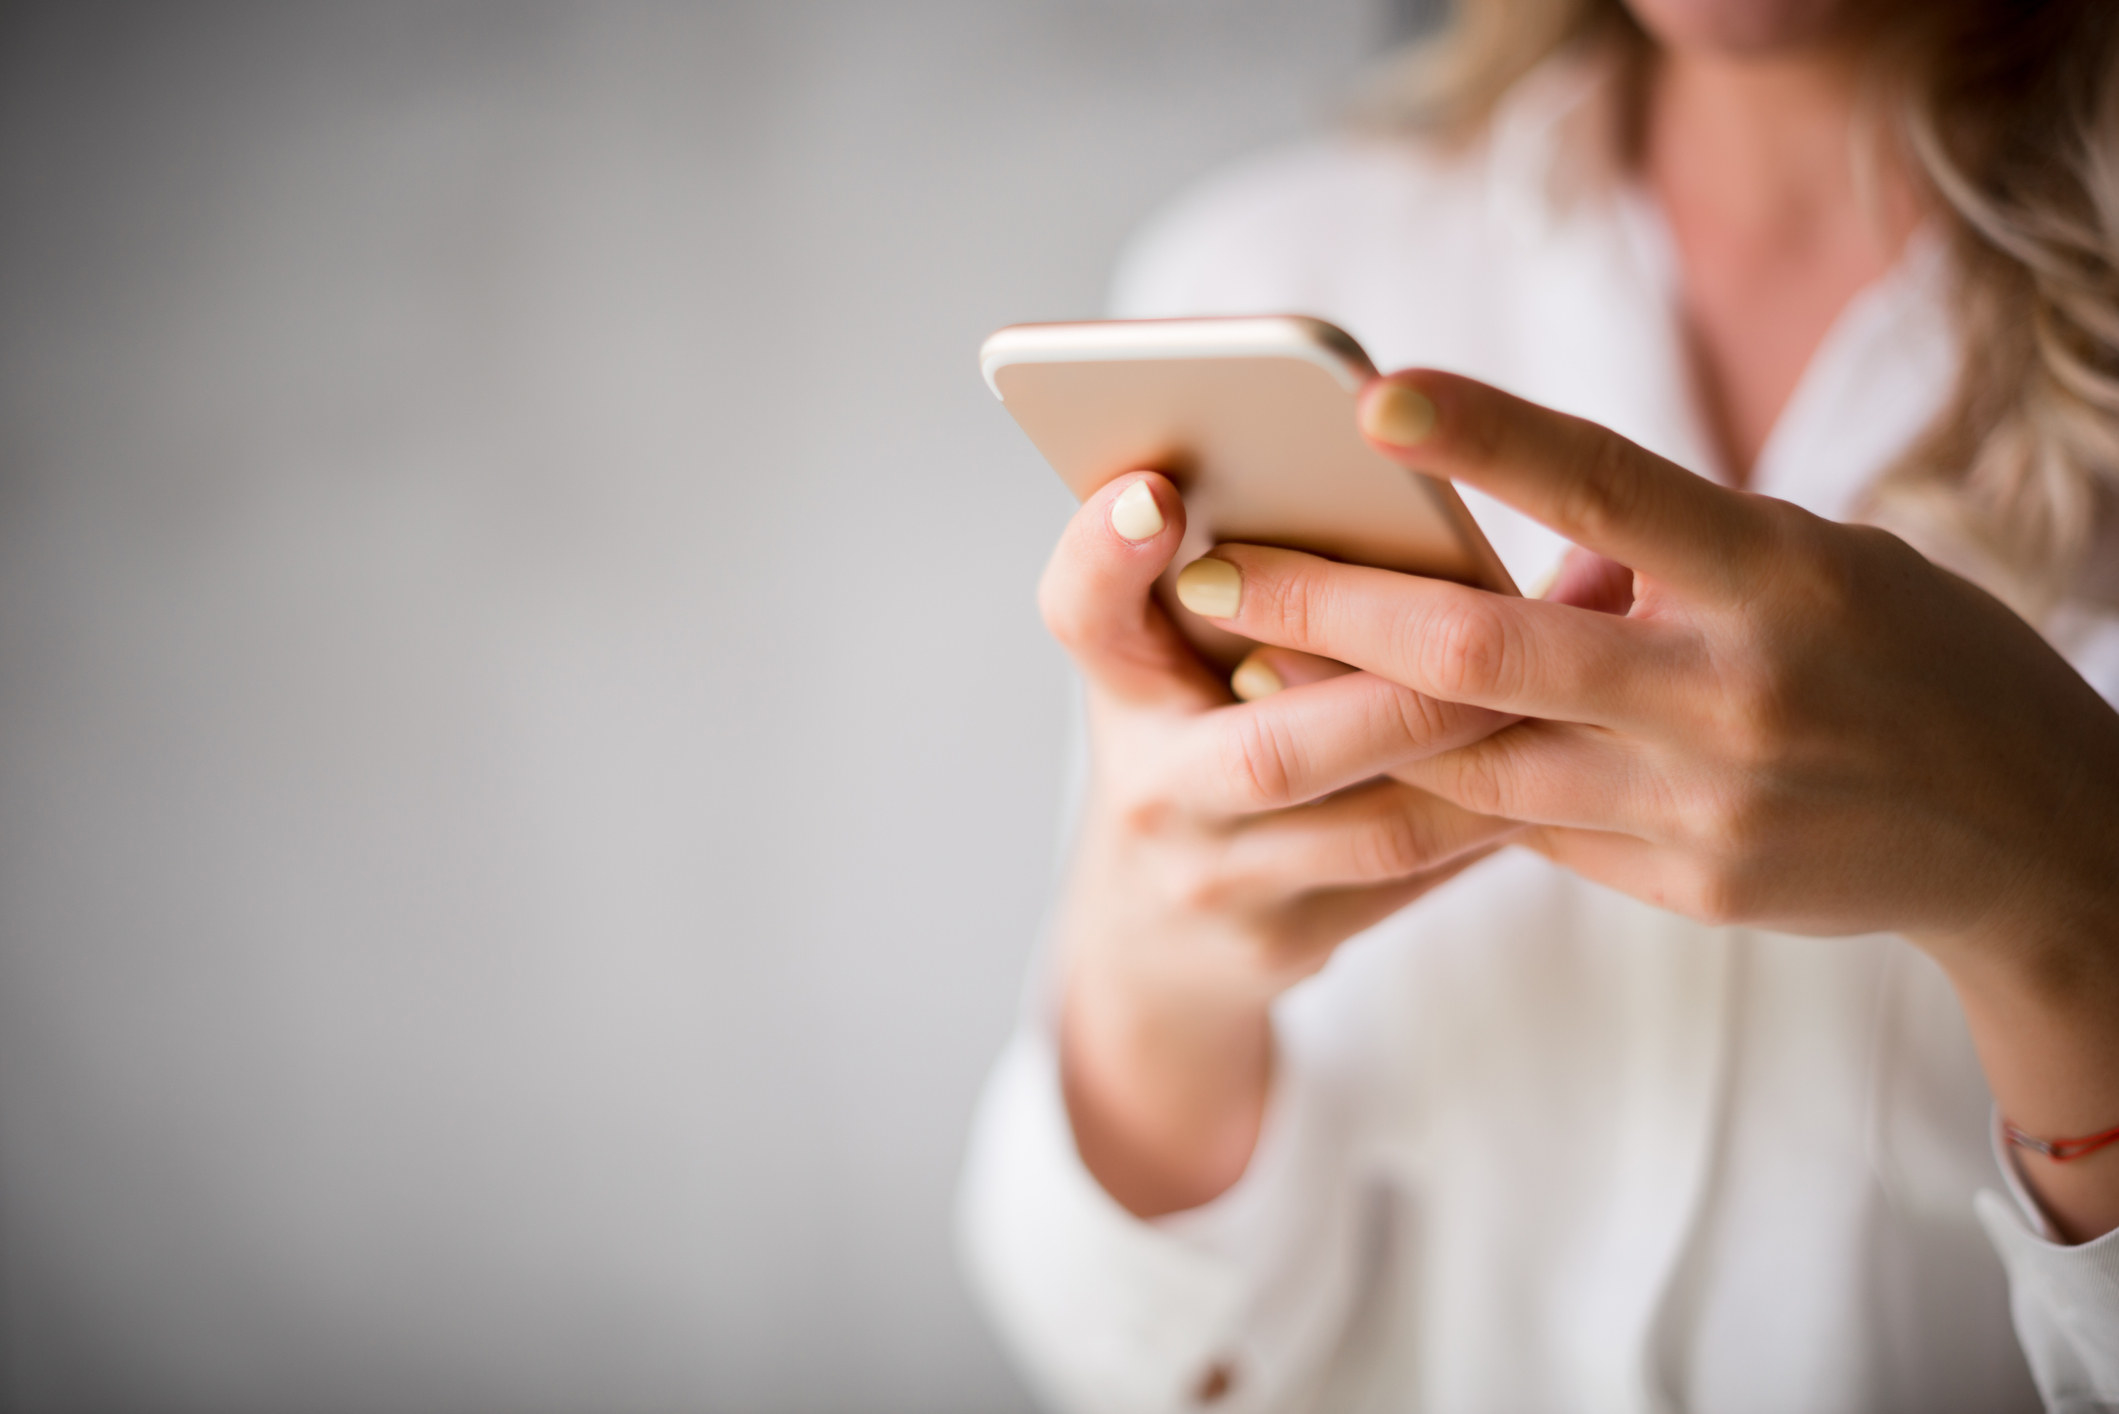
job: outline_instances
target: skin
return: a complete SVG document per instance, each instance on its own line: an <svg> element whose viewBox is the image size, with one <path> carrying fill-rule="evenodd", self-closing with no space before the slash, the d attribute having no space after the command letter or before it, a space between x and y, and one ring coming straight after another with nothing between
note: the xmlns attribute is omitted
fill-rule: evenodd
<svg viewBox="0 0 2119 1414"><path fill-rule="evenodd" d="M1149 590L1181 542L1184 510L1171 483L1150 471L1122 476L1082 506L1053 555L1040 593L1045 617L1086 680L1093 767L1078 851L1059 915L1061 1076L1082 1160L1118 1202L1143 1217L1199 1205L1240 1178L1257 1141L1273 1071L1269 1004L1352 936L1501 846L1528 847L1585 876L1697 919L1827 935L1899 931L1936 958L1956 986L1999 1106L2030 1133L2068 1137L2119 1124L2119 719L2027 625L1990 597L1877 530L1845 526L1699 478L1597 427L1447 374L1414 370L1377 381L1362 396L1364 427L1387 431L1406 388L1429 400L1434 425L1411 446L1370 439L1406 464L1482 487L1582 545L1545 601L1521 600L1261 547L1216 548L1241 585L1224 626L1258 641L1285 690L1242 704L1189 647ZM1847 12L1821 0L1640 0L1639 16L1663 46L1645 117L1642 172L1672 222L1702 395L1739 481L1845 300L1893 260L1918 209L1893 176L1848 202L1852 67L1831 41ZM2024 1153L2021 1168L2064 1236L2079 1241L2119 1227L2119 1147L2064 1165ZM1138 483L1153 496L1163 527L1135 541L1112 527L1112 505Z"/></svg>
<svg viewBox="0 0 2119 1414"><path fill-rule="evenodd" d="M1920 219L1920 206L1902 171L1886 167L1871 173L1866 185L1848 156L1855 78L1849 66L1828 56L1743 60L1716 53L1689 62L1665 64L1652 95L1641 163L1678 253L1684 323L1700 405L1721 455L1723 479L1742 485L1825 332L1854 295L1889 271Z"/></svg>

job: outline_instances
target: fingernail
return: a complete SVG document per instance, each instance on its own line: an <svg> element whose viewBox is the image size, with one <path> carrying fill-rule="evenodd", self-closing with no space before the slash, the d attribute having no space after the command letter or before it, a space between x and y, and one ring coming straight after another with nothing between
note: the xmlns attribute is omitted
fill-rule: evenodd
<svg viewBox="0 0 2119 1414"><path fill-rule="evenodd" d="M1429 398L1413 387L1394 383L1388 384L1361 403L1361 427L1366 434L1380 441L1399 446L1413 446L1424 440L1434 429L1437 415L1435 406Z"/></svg>
<svg viewBox="0 0 2119 1414"><path fill-rule="evenodd" d="M1148 483L1144 480L1133 483L1113 501L1109 516L1112 529L1129 542L1142 542L1158 534L1165 528L1165 520Z"/></svg>
<svg viewBox="0 0 2119 1414"><path fill-rule="evenodd" d="M1263 657L1261 652L1253 652L1240 662L1231 676L1231 689L1238 698L1246 702L1260 700L1282 691L1285 686L1283 679Z"/></svg>
<svg viewBox="0 0 2119 1414"><path fill-rule="evenodd" d="M1227 619L1236 613L1241 598L1242 576L1236 565L1225 560L1203 557L1186 566L1176 580L1176 595L1184 607L1204 617Z"/></svg>

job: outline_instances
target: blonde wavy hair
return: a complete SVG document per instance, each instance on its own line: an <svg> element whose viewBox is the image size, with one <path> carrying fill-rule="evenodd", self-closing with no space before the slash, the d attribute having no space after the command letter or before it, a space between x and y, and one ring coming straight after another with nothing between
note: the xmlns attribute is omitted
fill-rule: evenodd
<svg viewBox="0 0 2119 1414"><path fill-rule="evenodd" d="M1956 393L1938 419L1880 479L1868 507L1870 517L1906 531L1928 549L1947 541L1956 562L2035 620L2074 593L2107 597L2114 587L2085 585L2086 558L2119 500L2119 4L2109 0L1914 0L1876 17L1859 36L1872 121L1850 156L1858 162L1889 156L1909 169L1947 237L1963 362ZM1544 60L1564 51L1603 52L1617 63L1626 113L1636 113L1654 45L1619 0L1460 0L1448 27L1390 62L1362 115L1450 143L1476 141L1507 90Z"/></svg>

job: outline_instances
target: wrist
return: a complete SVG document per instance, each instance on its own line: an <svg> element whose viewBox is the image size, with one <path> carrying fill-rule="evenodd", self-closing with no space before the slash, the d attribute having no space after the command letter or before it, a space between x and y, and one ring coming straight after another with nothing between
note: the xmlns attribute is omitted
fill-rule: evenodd
<svg viewBox="0 0 2119 1414"><path fill-rule="evenodd" d="M2119 1226L2119 1146L2104 1146L2066 1155L2039 1150L2082 1148L2052 1142L2097 1135L2119 1124L2119 910L2091 918L2076 910L2046 909L1996 919L1984 932L1952 938L1949 946L1934 950L1958 994L2003 1124L2042 1143L2015 1146L2012 1161L2058 1232L2067 1240L2087 1240Z"/></svg>
<svg viewBox="0 0 2119 1414"><path fill-rule="evenodd" d="M2083 974L2110 967L2119 937L2119 717L2114 717L2065 762L2047 760L2020 773L2019 791L1962 804L1964 820L1975 827L1959 840L1956 863L1943 870L1959 887L1936 892L1957 899L1942 915L1907 933L1948 969L1994 974L2027 988L2076 986Z"/></svg>
<svg viewBox="0 0 2119 1414"><path fill-rule="evenodd" d="M2119 934L2119 714L2056 658L2049 664L2065 681L2014 712L2024 725L2014 734L1998 731L1968 758L1981 764L1967 785L1935 803L1933 818L1955 822L1944 857L1931 860L1925 893L1933 908L1922 929L1906 929L1942 962L1993 960L2006 967L2062 976L2096 964Z"/></svg>
<svg viewBox="0 0 2119 1414"><path fill-rule="evenodd" d="M1063 1092L1083 1163L1114 1198L1138 1216L1152 1216L1200 1205L1230 1187L1247 1167L1262 1124L1271 1075L1272 1047L1269 1005L1262 999L1156 985L1129 969L1104 966L1099 959L1080 958L1067 970L1057 1022Z"/></svg>

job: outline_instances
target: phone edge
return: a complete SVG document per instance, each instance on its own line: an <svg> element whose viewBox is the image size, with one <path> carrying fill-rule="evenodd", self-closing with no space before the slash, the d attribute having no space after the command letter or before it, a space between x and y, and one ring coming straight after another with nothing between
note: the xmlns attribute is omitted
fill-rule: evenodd
<svg viewBox="0 0 2119 1414"><path fill-rule="evenodd" d="M980 369L990 392L1006 403L995 377L1000 369L1019 363L1039 363L1275 356L1296 357L1326 370L1349 392L1358 392L1377 372L1357 341L1336 326L1311 316L1289 314L1171 319L1119 320L1013 324L986 338L980 349Z"/></svg>

